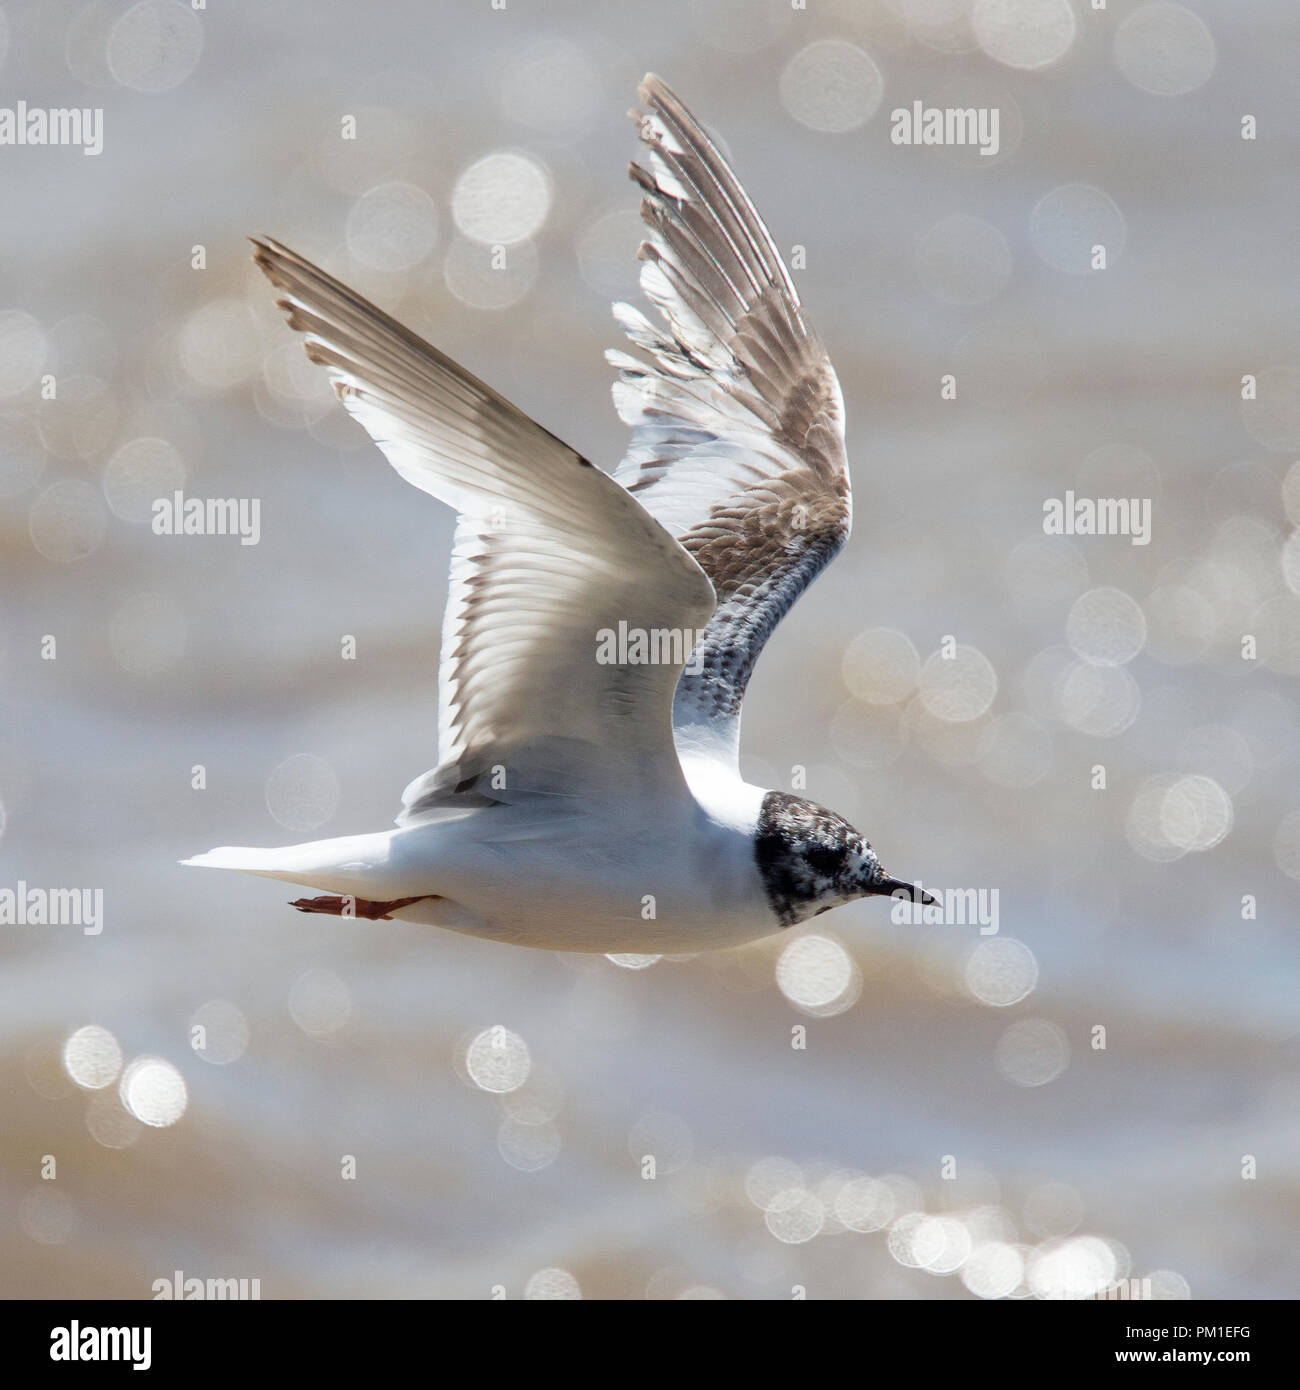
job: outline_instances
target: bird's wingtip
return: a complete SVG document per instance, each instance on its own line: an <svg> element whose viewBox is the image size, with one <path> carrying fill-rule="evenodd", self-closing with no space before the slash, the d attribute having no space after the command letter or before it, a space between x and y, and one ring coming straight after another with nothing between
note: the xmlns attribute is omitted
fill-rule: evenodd
<svg viewBox="0 0 1300 1390"><path fill-rule="evenodd" d="M252 255L253 261L269 275L276 267L278 263L287 263L291 265L302 260L300 256L275 238L264 234L251 234L246 237L254 249Z"/></svg>
<svg viewBox="0 0 1300 1390"><path fill-rule="evenodd" d="M666 82L656 73L648 70L643 76L638 85L638 96L641 101L651 103L657 98L670 91Z"/></svg>

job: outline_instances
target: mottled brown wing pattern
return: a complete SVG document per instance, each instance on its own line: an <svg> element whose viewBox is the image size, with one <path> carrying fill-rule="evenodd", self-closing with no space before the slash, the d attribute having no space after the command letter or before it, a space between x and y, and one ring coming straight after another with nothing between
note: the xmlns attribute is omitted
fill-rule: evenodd
<svg viewBox="0 0 1300 1390"><path fill-rule="evenodd" d="M718 755L736 757L740 705L753 665L773 628L848 537L851 510L840 388L824 349L806 321L797 293L768 231L719 151L672 92L651 75L640 87L645 110L633 113L648 151L647 168L633 164L631 174L643 191L642 289L659 314L659 324L626 304L615 305L615 315L640 355L608 353L620 372L614 400L633 433L631 448L615 475L682 543L713 582L719 605L677 689L674 716L679 736L706 744Z"/></svg>

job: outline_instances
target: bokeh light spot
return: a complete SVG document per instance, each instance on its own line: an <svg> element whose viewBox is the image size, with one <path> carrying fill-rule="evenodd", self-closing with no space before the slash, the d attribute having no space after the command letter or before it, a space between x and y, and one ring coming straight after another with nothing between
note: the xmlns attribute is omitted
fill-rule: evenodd
<svg viewBox="0 0 1300 1390"><path fill-rule="evenodd" d="M1180 4L1159 0L1155 3L1143 4L1124 18L1116 31L1114 47L1116 63L1124 77L1138 89L1160 96L1180 96L1195 90L1209 80L1216 66L1217 54L1213 36L1200 17Z"/></svg>
<svg viewBox="0 0 1300 1390"><path fill-rule="evenodd" d="M88 1090L98 1090L111 1085L117 1078L123 1065L123 1053L115 1037L105 1028L95 1025L87 1025L75 1031L66 1041L63 1050L63 1063L68 1074L77 1085Z"/></svg>
<svg viewBox="0 0 1300 1390"><path fill-rule="evenodd" d="M534 236L544 224L550 209L552 193L549 176L536 160L521 152L502 150L488 154L468 167L457 180L452 199L453 217L460 232L471 240L485 244L510 246Z"/></svg>
<svg viewBox="0 0 1300 1390"><path fill-rule="evenodd" d="M499 1094L514 1091L527 1081L531 1065L531 1056L526 1042L517 1034L499 1025L495 1025L476 1034L465 1053L465 1069L473 1083L482 1090Z"/></svg>
<svg viewBox="0 0 1300 1390"><path fill-rule="evenodd" d="M124 1071L119 1088L122 1103L141 1124L157 1128L167 1127L177 1122L184 1113L188 1103L187 1089L183 1078L175 1066L162 1058L145 1056L133 1060Z"/></svg>
<svg viewBox="0 0 1300 1390"><path fill-rule="evenodd" d="M1009 1081L1024 1087L1037 1087L1053 1081L1063 1073L1069 1063L1070 1049L1065 1033L1052 1022L1039 1018L1028 1018L1011 1023L1002 1034L996 1046L995 1058L998 1071Z"/></svg>
<svg viewBox="0 0 1300 1390"><path fill-rule="evenodd" d="M884 77L870 54L852 43L837 39L821 39L808 44L789 60L780 77L780 96L783 107L798 121L816 132L843 133L860 127L875 114L883 98Z"/></svg>
<svg viewBox="0 0 1300 1390"><path fill-rule="evenodd" d="M330 764L317 756L303 753L293 755L282 762L270 773L265 786L265 796L270 815L285 828L296 831L311 831L326 823L336 812L340 794L337 776Z"/></svg>

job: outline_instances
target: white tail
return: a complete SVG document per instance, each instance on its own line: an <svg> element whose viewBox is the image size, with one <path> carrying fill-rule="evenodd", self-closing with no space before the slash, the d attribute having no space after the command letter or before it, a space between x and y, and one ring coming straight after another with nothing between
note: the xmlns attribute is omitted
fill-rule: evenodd
<svg viewBox="0 0 1300 1390"><path fill-rule="evenodd" d="M334 893L353 893L363 896L383 896L382 892L367 891L385 877L389 862L391 833L379 833L322 840L274 848L224 846L179 862L187 866L219 868L306 885Z"/></svg>
<svg viewBox="0 0 1300 1390"><path fill-rule="evenodd" d="M282 849L275 849L233 846L223 846L179 862L186 866L219 868L257 875L294 881L296 876L292 865L288 862L293 856Z"/></svg>

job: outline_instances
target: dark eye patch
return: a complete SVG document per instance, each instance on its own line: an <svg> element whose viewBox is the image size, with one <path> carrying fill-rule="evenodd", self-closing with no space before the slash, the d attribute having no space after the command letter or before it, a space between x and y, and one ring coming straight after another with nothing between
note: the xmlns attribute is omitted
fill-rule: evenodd
<svg viewBox="0 0 1300 1390"><path fill-rule="evenodd" d="M821 875L831 877L837 875L843 868L845 850L841 847L833 847L815 846L806 851L806 860L814 871Z"/></svg>

